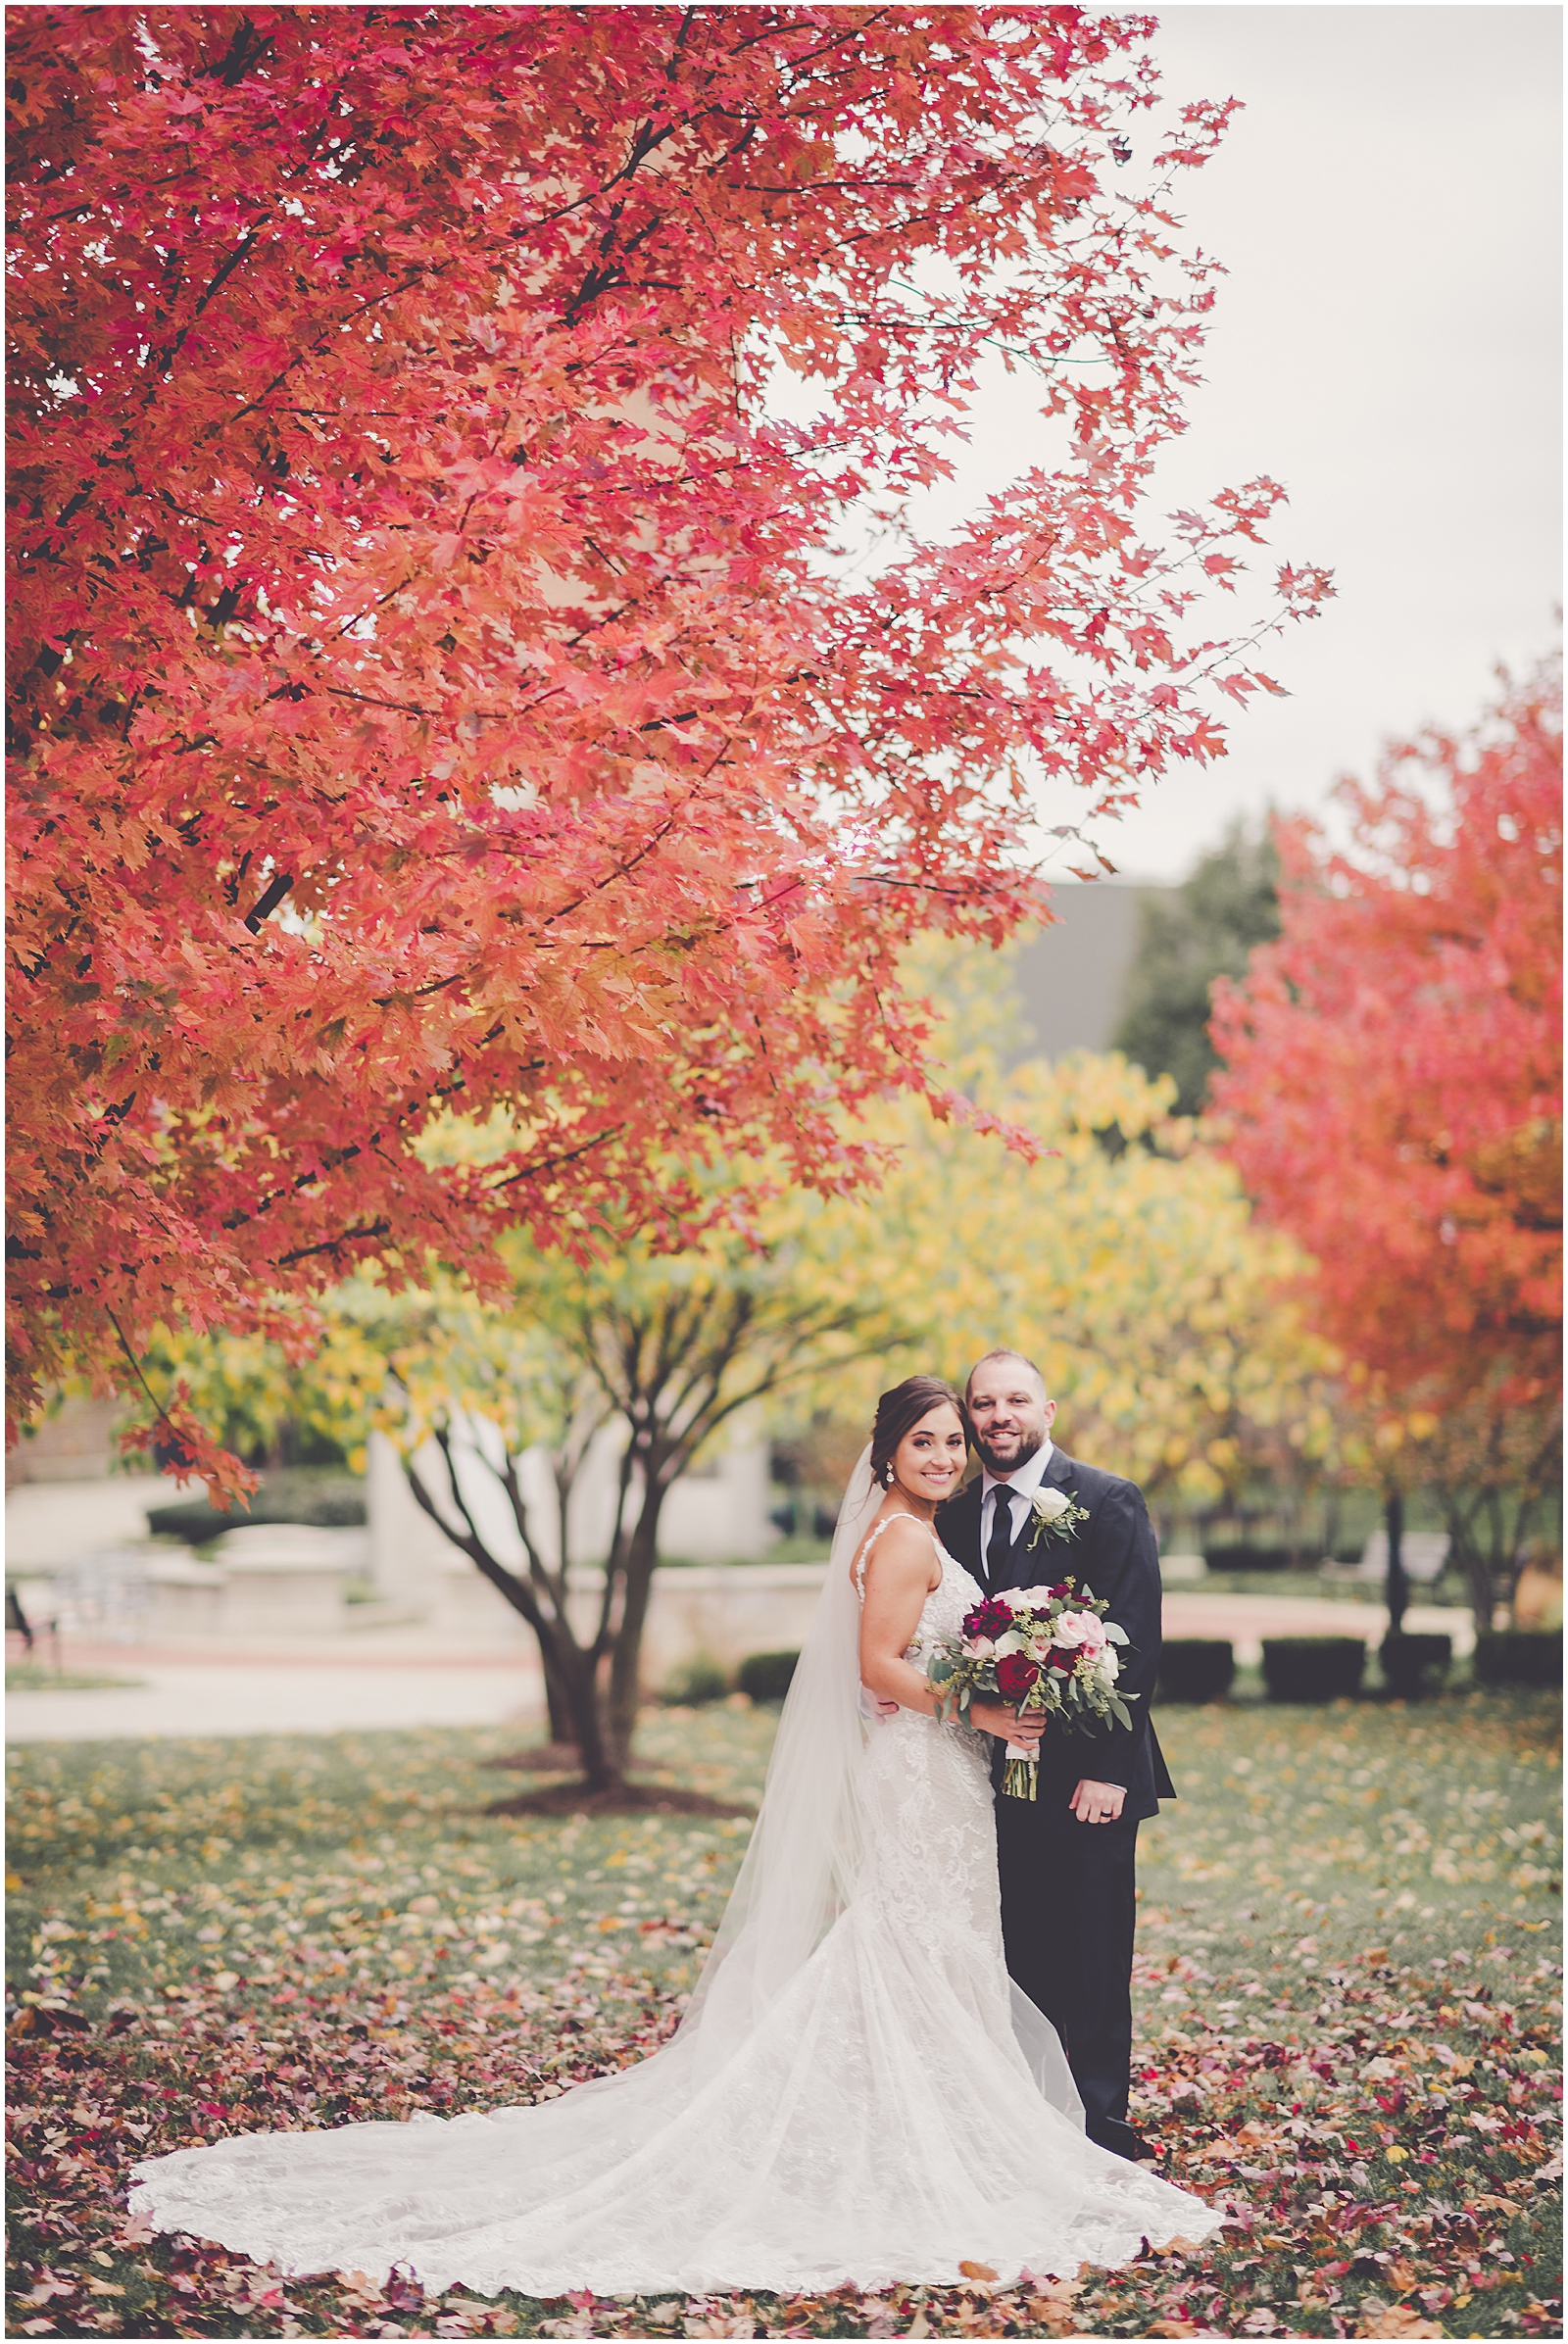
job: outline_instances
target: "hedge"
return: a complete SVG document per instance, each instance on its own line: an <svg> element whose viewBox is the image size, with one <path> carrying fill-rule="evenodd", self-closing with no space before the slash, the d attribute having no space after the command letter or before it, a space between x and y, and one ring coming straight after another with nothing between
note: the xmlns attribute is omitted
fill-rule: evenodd
<svg viewBox="0 0 1568 2344"><path fill-rule="evenodd" d="M1443 1634L1413 1634L1390 1631L1380 1648L1381 1667L1389 1690L1397 1697L1416 1698L1439 1685L1446 1675L1452 1659L1452 1638Z"/></svg>
<svg viewBox="0 0 1568 2344"><path fill-rule="evenodd" d="M1172 1702L1205 1702L1222 1696L1234 1682L1236 1668L1233 1645L1229 1640L1199 1638L1172 1638L1162 1643L1156 1689L1160 1698Z"/></svg>
<svg viewBox="0 0 1568 2344"><path fill-rule="evenodd" d="M1366 1647L1362 1638L1351 1636L1304 1636L1264 1639L1262 1646L1263 1675L1272 1698L1292 1702L1324 1702L1355 1694L1360 1686L1366 1659Z"/></svg>
<svg viewBox="0 0 1568 2344"><path fill-rule="evenodd" d="M1510 1631L1485 1633L1478 1636L1475 1653L1475 1675L1479 1682L1491 1685L1559 1685L1563 1675L1563 1642L1561 1631Z"/></svg>
<svg viewBox="0 0 1568 2344"><path fill-rule="evenodd" d="M238 1507L226 1514L219 1512L204 1499L190 1499L149 1509L147 1518L150 1536L178 1538L192 1545L203 1545L237 1527L251 1523L301 1524L323 1528L360 1528L368 1522L365 1482L346 1473L295 1475L285 1472L266 1477L245 1507Z"/></svg>
<svg viewBox="0 0 1568 2344"><path fill-rule="evenodd" d="M785 1650L755 1653L742 1662L738 1677L739 1689L756 1701L764 1702L782 1701L788 1691L800 1655L798 1651Z"/></svg>
<svg viewBox="0 0 1568 2344"><path fill-rule="evenodd" d="M661 1695L663 1703L688 1707L702 1706L724 1699L730 1690L730 1679L720 1664L706 1652L698 1652L674 1669L665 1683Z"/></svg>
<svg viewBox="0 0 1568 2344"><path fill-rule="evenodd" d="M1320 1556L1310 1545L1292 1546L1271 1542L1242 1540L1226 1545L1203 1543L1202 1550L1210 1572L1283 1572L1316 1568Z"/></svg>

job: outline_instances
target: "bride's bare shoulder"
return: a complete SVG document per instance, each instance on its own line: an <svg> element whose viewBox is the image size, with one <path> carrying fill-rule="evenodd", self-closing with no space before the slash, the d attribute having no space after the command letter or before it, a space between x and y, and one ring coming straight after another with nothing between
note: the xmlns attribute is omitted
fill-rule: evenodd
<svg viewBox="0 0 1568 2344"><path fill-rule="evenodd" d="M940 1554L931 1528L912 1515L898 1511L883 1515L862 1542L856 1559L855 1574L863 1594L871 1584L901 1591L918 1585L925 1592L941 1582Z"/></svg>

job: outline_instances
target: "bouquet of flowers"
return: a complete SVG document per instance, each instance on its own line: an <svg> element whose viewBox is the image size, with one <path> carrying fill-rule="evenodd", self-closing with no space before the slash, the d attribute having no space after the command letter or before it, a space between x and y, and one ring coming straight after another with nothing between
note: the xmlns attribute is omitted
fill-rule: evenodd
<svg viewBox="0 0 1568 2344"><path fill-rule="evenodd" d="M1125 1632L1102 1617L1109 1607L1070 1578L1058 1584L1012 1590L983 1599L963 1620L959 1636L936 1638L924 1647L925 1675L937 1693L937 1716L965 1718L974 1697L995 1697L1013 1706L1020 1716L1042 1713L1070 1729L1090 1734L1113 1721L1126 1728L1133 1724L1126 1697L1115 1690L1120 1665L1116 1647L1128 1643ZM1003 1785L1005 1794L1035 1800L1037 1793L1037 1755L1009 1742Z"/></svg>

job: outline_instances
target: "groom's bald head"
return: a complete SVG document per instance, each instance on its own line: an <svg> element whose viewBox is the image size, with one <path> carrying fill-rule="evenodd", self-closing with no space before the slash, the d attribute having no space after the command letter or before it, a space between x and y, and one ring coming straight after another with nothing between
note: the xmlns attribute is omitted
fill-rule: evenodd
<svg viewBox="0 0 1568 2344"><path fill-rule="evenodd" d="M984 1370L1019 1370L1027 1374L1038 1387L1039 1397L1044 1401L1048 1396L1048 1387L1043 1373L1036 1364L1025 1355L1009 1347L999 1347L990 1351L970 1369L965 1388L966 1398Z"/></svg>

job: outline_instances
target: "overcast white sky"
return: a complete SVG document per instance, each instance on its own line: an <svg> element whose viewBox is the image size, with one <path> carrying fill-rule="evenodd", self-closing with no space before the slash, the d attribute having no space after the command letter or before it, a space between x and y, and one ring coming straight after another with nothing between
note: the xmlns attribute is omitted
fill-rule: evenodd
<svg viewBox="0 0 1568 2344"><path fill-rule="evenodd" d="M1234 715L1229 758L1210 768L1176 770L1137 813L1095 833L1124 877L1179 880L1238 811L1256 815L1265 806L1319 806L1340 771L1370 772L1381 742L1434 719L1460 727L1481 710L1498 659L1523 667L1554 641L1560 586L1560 10L1553 6L1239 6L1167 7L1155 45L1172 98L1239 96L1246 103L1215 162L1183 179L1183 205L1195 239L1228 267L1189 433L1163 466L1161 506L1186 505L1267 471L1291 492L1270 554L1333 567L1339 596L1314 624L1294 629L1257 658L1294 695ZM1021 438L1002 390L995 414L976 415L976 457L965 485L995 482L997 446Z"/></svg>

